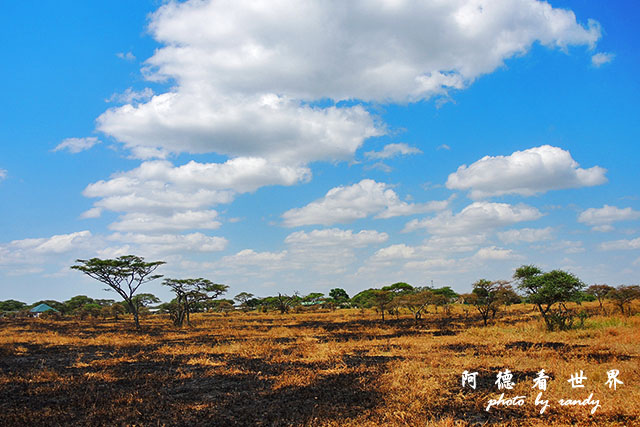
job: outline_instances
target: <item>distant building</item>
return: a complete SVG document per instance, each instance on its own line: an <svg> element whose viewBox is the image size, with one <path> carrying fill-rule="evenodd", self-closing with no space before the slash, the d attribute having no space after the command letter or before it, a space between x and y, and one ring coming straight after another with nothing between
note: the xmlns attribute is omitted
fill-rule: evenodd
<svg viewBox="0 0 640 427"><path fill-rule="evenodd" d="M44 303L42 303L37 306L31 309L30 311L35 317L39 317L41 313L47 312L50 311L58 312L59 311L55 309L48 305Z"/></svg>

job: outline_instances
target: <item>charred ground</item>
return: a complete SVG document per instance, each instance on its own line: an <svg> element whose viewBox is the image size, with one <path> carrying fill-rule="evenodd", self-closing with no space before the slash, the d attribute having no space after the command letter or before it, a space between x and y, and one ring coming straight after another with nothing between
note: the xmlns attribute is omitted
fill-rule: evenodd
<svg viewBox="0 0 640 427"><path fill-rule="evenodd" d="M418 425L430 422L443 425L470 424L547 425L553 423L572 423L582 425L639 425L640 407L640 342L638 318L597 318L588 319L585 329L547 334L526 306L502 314L491 326L483 328L479 317L464 313L430 314L418 324L407 317L380 322L373 313L350 310L286 315L264 314L199 315L193 328L176 329L163 317L146 317L142 333L134 332L126 322L24 319L0 319L0 425ZM500 394L494 384L496 372L508 368L514 373L515 394L532 395L531 382L541 368L551 377L549 399L585 394L571 389L564 379L580 368L594 381L588 387L602 400L602 408L593 416L583 408L552 408L541 416L532 404L519 408L503 408L485 412L486 401ZM620 369L625 386L613 392L604 386L606 369ZM461 387L460 376L463 370L479 372L477 390Z"/></svg>

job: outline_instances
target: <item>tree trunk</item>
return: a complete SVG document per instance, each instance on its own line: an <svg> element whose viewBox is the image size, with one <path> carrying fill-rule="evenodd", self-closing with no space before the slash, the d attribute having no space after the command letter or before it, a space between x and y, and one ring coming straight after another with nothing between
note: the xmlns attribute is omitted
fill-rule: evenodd
<svg viewBox="0 0 640 427"><path fill-rule="evenodd" d="M140 328L138 312L136 305L133 303L131 299L127 299L126 301L129 308L134 317L134 321L136 329L140 331Z"/></svg>
<svg viewBox="0 0 640 427"><path fill-rule="evenodd" d="M140 330L139 315L137 308L135 308L133 313L134 317L134 319L135 325L137 330Z"/></svg>

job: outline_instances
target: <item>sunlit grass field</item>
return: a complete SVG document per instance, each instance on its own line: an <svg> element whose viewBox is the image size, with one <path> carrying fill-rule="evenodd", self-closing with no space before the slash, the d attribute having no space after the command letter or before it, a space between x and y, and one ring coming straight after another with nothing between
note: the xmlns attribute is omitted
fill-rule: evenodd
<svg viewBox="0 0 640 427"><path fill-rule="evenodd" d="M353 309L288 314L268 313L195 314L193 327L174 328L168 318L157 315L142 318L142 332L134 332L130 318L118 321L88 320L0 319L0 425L271 425L350 426L559 425L640 426L640 316L598 315L597 303L586 304L592 314L581 328L563 332L546 332L532 305L516 305L502 311L486 328L472 309L466 313L458 305L449 313L430 313L417 324L408 313L381 322L375 311ZM542 398L550 403L543 415L534 403L539 390L531 387L541 368L550 378ZM524 396L523 406L495 406L486 411L490 399L497 399L504 392L504 398ZM496 375L507 368L512 372L513 389L497 390ZM590 395L600 403L592 415L593 404L560 406L560 399L582 401ZM476 389L461 384L462 371L478 372ZM568 379L581 370L586 378L583 388L573 388ZM620 370L616 390L606 385L608 370Z"/></svg>

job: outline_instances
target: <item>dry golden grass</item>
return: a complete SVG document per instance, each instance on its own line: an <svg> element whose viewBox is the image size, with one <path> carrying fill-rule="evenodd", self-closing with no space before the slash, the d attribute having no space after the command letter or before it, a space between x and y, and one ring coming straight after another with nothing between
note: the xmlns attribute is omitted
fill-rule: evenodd
<svg viewBox="0 0 640 427"><path fill-rule="evenodd" d="M449 315L431 313L417 325L406 314L382 324L373 311L343 310L327 313L274 314L243 313L195 315L193 328L175 329L165 317L154 316L144 319L142 333L132 332L130 323L92 321L24 319L2 320L0 335L0 425L243 425L412 426L521 425L525 426L570 425L640 426L640 317L592 315L581 329L547 333L530 306L512 306L486 328L477 317L458 308ZM524 406L486 408L488 401L501 395L494 383L497 372L506 369L514 372L515 388L505 391L505 397L525 395ZM543 398L551 402L543 415L533 403L538 391L532 388L533 379L542 368L552 378ZM594 415L590 407L561 407L559 399L584 399L590 394L601 403ZM464 370L479 372L477 390L461 387L461 375ZM614 391L605 384L608 370L617 369L624 384ZM566 380L581 369L588 378L583 389L574 389ZM596 305L587 305L596 314Z"/></svg>

